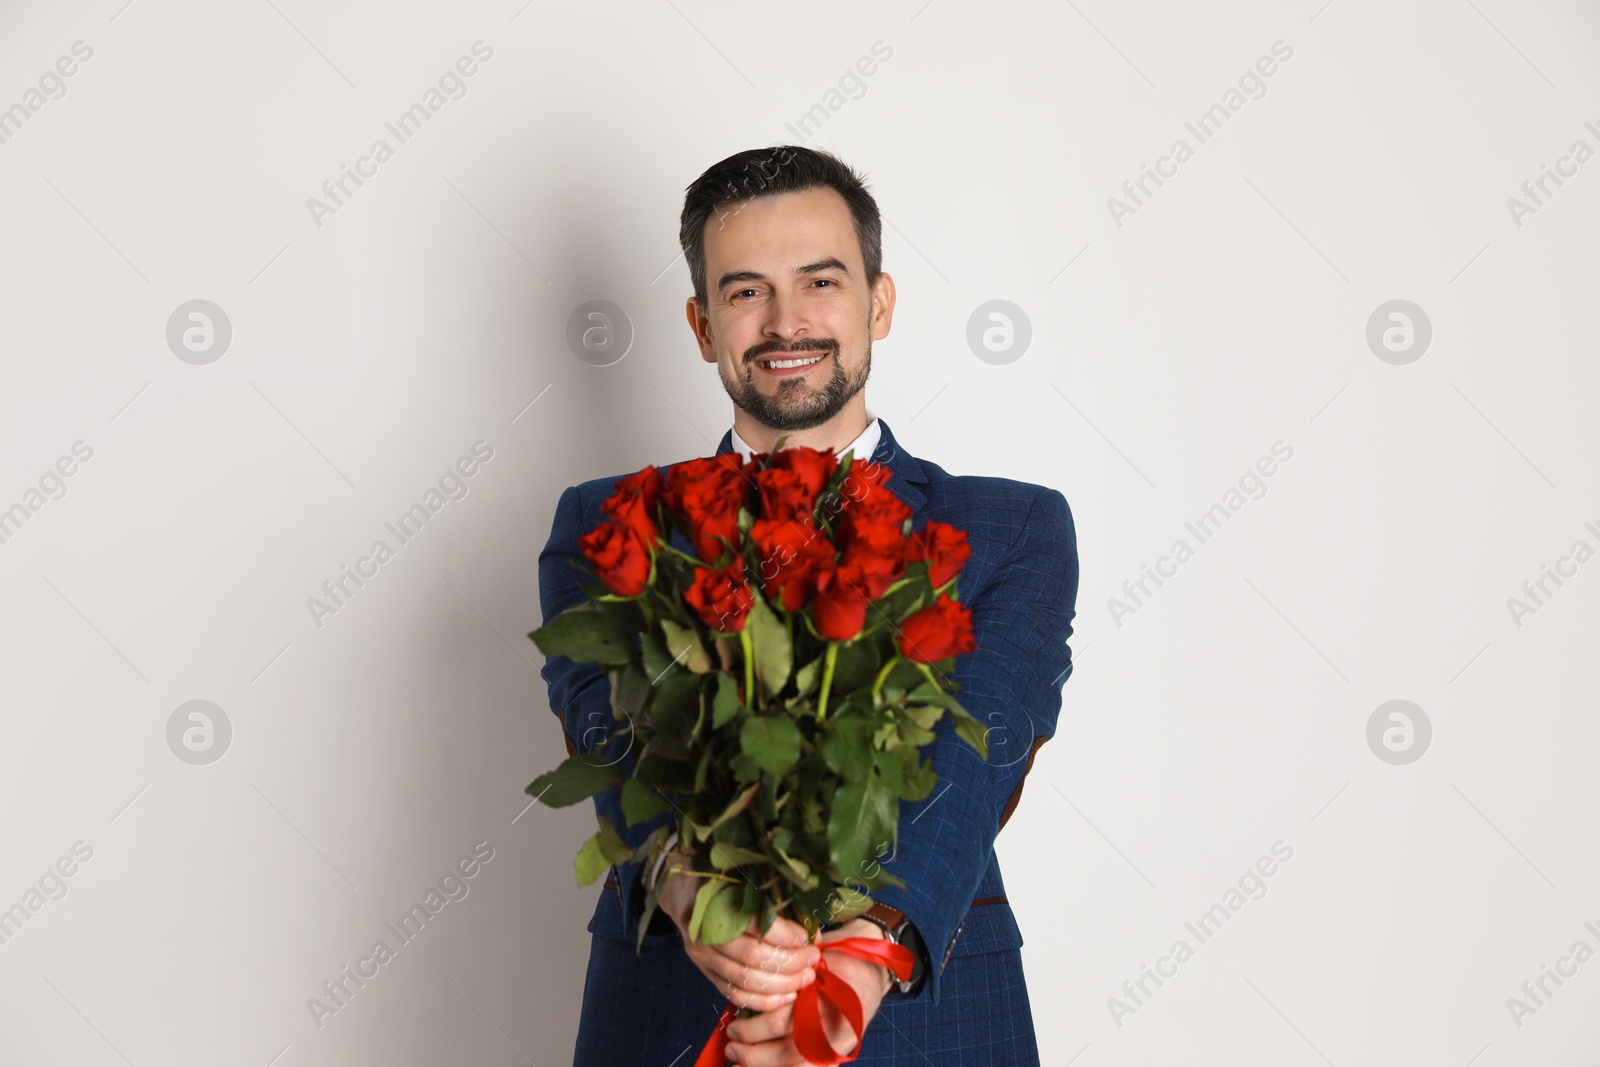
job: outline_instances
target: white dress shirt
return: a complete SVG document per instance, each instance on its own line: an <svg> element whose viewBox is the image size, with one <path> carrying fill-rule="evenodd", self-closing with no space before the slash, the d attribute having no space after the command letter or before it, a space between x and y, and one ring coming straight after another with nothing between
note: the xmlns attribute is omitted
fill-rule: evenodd
<svg viewBox="0 0 1600 1067"><path fill-rule="evenodd" d="M848 448L853 454L854 459L863 462L869 461L876 449L881 437L881 429L878 419L868 411L869 424ZM742 460L748 460L754 451L748 444L741 439L736 430L731 430L731 438L732 446ZM845 449L841 449L837 454L842 456Z"/></svg>

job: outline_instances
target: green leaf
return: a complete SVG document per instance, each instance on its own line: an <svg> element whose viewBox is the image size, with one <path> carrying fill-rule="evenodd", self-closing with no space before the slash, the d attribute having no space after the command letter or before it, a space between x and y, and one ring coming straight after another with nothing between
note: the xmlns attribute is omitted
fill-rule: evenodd
<svg viewBox="0 0 1600 1067"><path fill-rule="evenodd" d="M695 770L694 781L692 792L697 795L702 794L705 789L707 777L714 750L713 746L707 745L702 750L701 756Z"/></svg>
<svg viewBox="0 0 1600 1067"><path fill-rule="evenodd" d="M900 710L902 714L917 726L925 730L932 730L942 716L944 710L941 706L921 705L909 705Z"/></svg>
<svg viewBox="0 0 1600 1067"><path fill-rule="evenodd" d="M986 763L988 758L987 734L989 730L952 699L948 708L955 722L956 731L978 754Z"/></svg>
<svg viewBox="0 0 1600 1067"><path fill-rule="evenodd" d="M701 677L684 671L673 671L668 673L655 684L650 710L650 724L654 728L657 740L664 753L682 757L686 753L699 710L698 698Z"/></svg>
<svg viewBox="0 0 1600 1067"><path fill-rule="evenodd" d="M580 753L567 759L555 769L539 776L526 787L526 792L551 807L565 807L592 796L607 792L621 783L621 777L615 765L607 764L596 755Z"/></svg>
<svg viewBox="0 0 1600 1067"><path fill-rule="evenodd" d="M902 791L900 795L902 800L913 802L925 799L938 783L938 775L932 770L932 760L920 761L914 749L903 747L900 751L904 763Z"/></svg>
<svg viewBox="0 0 1600 1067"><path fill-rule="evenodd" d="M827 831L830 858L836 867L848 877L858 876L884 843L894 841L898 808L898 788L891 792L880 777L875 776L866 780L846 783L835 793L829 814Z"/></svg>
<svg viewBox="0 0 1600 1067"><path fill-rule="evenodd" d="M872 764L871 746L868 737L869 723L859 717L836 717L828 721L825 728L826 735L819 749L829 769L847 782L864 780L870 772Z"/></svg>
<svg viewBox="0 0 1600 1067"><path fill-rule="evenodd" d="M735 718L741 708L738 701L737 682L730 674L721 674L718 679L718 684L713 705L713 727L720 729Z"/></svg>
<svg viewBox="0 0 1600 1067"><path fill-rule="evenodd" d="M815 888L817 880L809 865L803 861L791 855L781 847L773 844L782 863L790 868L787 876L800 888L806 889Z"/></svg>
<svg viewBox="0 0 1600 1067"><path fill-rule="evenodd" d="M742 865L760 864L769 862L766 856L752 849L715 842L709 848L708 856L710 864L718 870L725 871L730 868Z"/></svg>
<svg viewBox="0 0 1600 1067"><path fill-rule="evenodd" d="M711 660L694 630L680 626L669 619L662 619L660 623L663 633L666 653L677 663L698 674L704 674L712 669Z"/></svg>
<svg viewBox="0 0 1600 1067"><path fill-rule="evenodd" d="M560 614L554 620L527 635L547 657L565 656L579 663L598 663L613 666L622 666L630 660L633 635L619 620L589 604L580 604Z"/></svg>
<svg viewBox="0 0 1600 1067"><path fill-rule="evenodd" d="M799 729L788 716L780 713L768 716L752 715L744 720L740 733L740 747L762 770L779 777L789 770L799 758L802 738Z"/></svg>
<svg viewBox="0 0 1600 1067"><path fill-rule="evenodd" d="M838 646L830 701L871 685L881 664L876 654L866 642L854 641Z"/></svg>
<svg viewBox="0 0 1600 1067"><path fill-rule="evenodd" d="M667 652L665 643L660 635L652 631L641 635L641 657L643 669L649 685L655 685L662 678L677 668L672 654Z"/></svg>
<svg viewBox="0 0 1600 1067"><path fill-rule="evenodd" d="M904 759L899 753L878 752L874 754L876 776L873 781L896 799L891 809L898 813L897 801L903 787Z"/></svg>
<svg viewBox="0 0 1600 1067"><path fill-rule="evenodd" d="M748 809L759 789L759 783L754 783L739 793L718 816L715 821L711 824L710 829L714 830Z"/></svg>
<svg viewBox="0 0 1600 1067"><path fill-rule="evenodd" d="M842 923L863 914L873 906L874 902L869 895L862 893L857 890L853 890L845 894L841 894L841 905L830 917L829 922L836 923Z"/></svg>
<svg viewBox="0 0 1600 1067"><path fill-rule="evenodd" d="M749 782L758 779L762 772L758 764L745 753L739 752L729 759L728 766L737 781L742 782Z"/></svg>
<svg viewBox="0 0 1600 1067"><path fill-rule="evenodd" d="M649 696L649 680L637 662L630 661L623 669L608 671L611 694L611 705L614 718L620 719L640 714Z"/></svg>
<svg viewBox="0 0 1600 1067"><path fill-rule="evenodd" d="M711 900L728 888L728 883L714 878L706 881L697 891L688 929L688 933L691 940L698 942L705 914Z"/></svg>
<svg viewBox="0 0 1600 1067"><path fill-rule="evenodd" d="M797 688L797 698L809 695L817 686L820 679L823 662L823 657L817 657L800 668L795 675L795 680Z"/></svg>
<svg viewBox="0 0 1600 1067"><path fill-rule="evenodd" d="M583 845L577 855L575 863L577 881L579 885L589 885L598 879L612 864L605 859L599 848L596 837L590 837Z"/></svg>
<svg viewBox="0 0 1600 1067"><path fill-rule="evenodd" d="M737 887L721 882L725 890L712 896L707 905L700 929L700 943L707 945L721 944L735 939L748 929L752 915L742 910L745 894Z"/></svg>
<svg viewBox="0 0 1600 1067"><path fill-rule="evenodd" d="M611 823L602 816L599 831L584 843L577 855L575 865L579 885L590 885L611 866L628 861L633 855L633 850L623 842Z"/></svg>
<svg viewBox="0 0 1600 1067"><path fill-rule="evenodd" d="M770 697L782 690L789 679L793 664L793 646L787 627L770 608L762 595L755 595L746 623L750 630L755 668L763 690Z"/></svg>
<svg viewBox="0 0 1600 1067"><path fill-rule="evenodd" d="M669 809L669 803L653 789L636 778L630 778L623 785L621 800L621 806L628 825L633 826Z"/></svg>

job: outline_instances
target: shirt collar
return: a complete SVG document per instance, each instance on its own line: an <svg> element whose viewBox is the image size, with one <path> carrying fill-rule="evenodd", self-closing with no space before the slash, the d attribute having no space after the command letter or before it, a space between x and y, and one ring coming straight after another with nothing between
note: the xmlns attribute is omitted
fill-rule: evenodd
<svg viewBox="0 0 1600 1067"><path fill-rule="evenodd" d="M854 458L863 462L869 461L876 450L882 435L882 429L878 419L868 411L869 423L865 429L847 449L853 453ZM735 430L730 430L732 449L737 452L742 460L748 460L754 450L742 440ZM838 454L842 455L845 450L840 450Z"/></svg>

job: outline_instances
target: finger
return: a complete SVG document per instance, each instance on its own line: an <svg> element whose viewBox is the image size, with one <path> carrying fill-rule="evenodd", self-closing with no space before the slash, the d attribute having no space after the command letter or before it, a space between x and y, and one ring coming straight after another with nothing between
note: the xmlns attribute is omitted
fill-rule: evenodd
<svg viewBox="0 0 1600 1067"><path fill-rule="evenodd" d="M776 942L761 936L754 929L745 935L716 946L724 952L749 966L761 966L778 971L797 971L813 966L822 958L822 946L802 943L796 945L785 942Z"/></svg>
<svg viewBox="0 0 1600 1067"><path fill-rule="evenodd" d="M741 1018L728 1025L726 1031L730 1040L748 1044L756 1044L789 1037L793 1029L793 1008L790 1004L746 1018Z"/></svg>
<svg viewBox="0 0 1600 1067"><path fill-rule="evenodd" d="M740 1042L730 1043L726 1050L730 1058L742 1067L801 1067L807 1062L800 1056L789 1037L755 1044Z"/></svg>
<svg viewBox="0 0 1600 1067"><path fill-rule="evenodd" d="M778 970L770 960L757 956L755 965L745 962L746 957L717 951L725 946L703 946L695 949L691 954L697 962L713 968L742 988L759 993L779 993L794 992L815 980L815 973L813 969Z"/></svg>
<svg viewBox="0 0 1600 1067"><path fill-rule="evenodd" d="M722 991L742 1007L747 1005L763 1011L792 999L799 989L815 980L815 973L807 970L799 975L774 977L758 971L753 971L717 954L708 954L704 957L693 959L697 966Z"/></svg>
<svg viewBox="0 0 1600 1067"><path fill-rule="evenodd" d="M701 972L714 988L736 1008L749 1008L754 1011L763 1012L775 1010L793 1004L796 994L769 994L753 993L742 989L713 970L700 966Z"/></svg>
<svg viewBox="0 0 1600 1067"><path fill-rule="evenodd" d="M713 947L721 954L744 966L772 975L795 974L814 966L821 959L821 950L819 946L781 947L752 936L742 936Z"/></svg>
<svg viewBox="0 0 1600 1067"><path fill-rule="evenodd" d="M723 994L736 1008L747 1008L755 1012L764 1013L790 1006L794 1003L797 994L791 993L778 995L749 993L725 981L720 987Z"/></svg>

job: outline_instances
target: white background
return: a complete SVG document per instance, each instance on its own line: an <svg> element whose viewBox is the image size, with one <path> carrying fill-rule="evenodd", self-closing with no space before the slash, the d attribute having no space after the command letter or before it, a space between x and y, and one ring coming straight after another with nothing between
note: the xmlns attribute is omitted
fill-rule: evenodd
<svg viewBox="0 0 1600 1067"><path fill-rule="evenodd" d="M892 337L880 343L868 400L910 450L958 473L1000 474L1060 488L1073 505L1082 567L1075 660L1060 724L998 846L1020 922L1041 1050L1046 1064L1581 1064L1600 1051L1600 962L1590 961L1518 1026L1506 1002L1600 923L1593 649L1600 563L1589 562L1518 626L1506 602L1600 521L1594 325L1600 160L1590 161L1518 226L1506 202L1581 139L1600 151L1600 15L1592 3L1483 0L981 5L951 1L757 8L683 0L620 4L101 0L0 11L0 108L15 104L80 39L94 54L0 149L0 508L15 505L77 440L94 454L0 549L1 907L11 906L78 840L94 854L0 951L0 1062L75 1065L568 1063L597 888L573 885L571 857L594 826L588 808L526 811L525 784L564 754L538 671L536 558L565 485L712 451L731 409L682 321L689 280L675 240L683 187L733 151L799 140L789 128L880 40L893 54L809 136L867 173L885 216L885 261L901 297ZM306 1004L479 840L495 849L469 889L319 1030ZM305 605L478 440L495 451L455 500L319 628ZM494 55L338 212L315 223L306 204L480 39ZM1135 614L1115 622L1107 604L1280 439L1294 457ZM1160 956L1279 839L1294 856L1134 1014L1115 1020L1107 1000ZM592 298L621 304L637 333L626 359L602 370L579 361L564 343L568 314ZM167 348L167 317L192 298L222 306L234 336L221 360L191 366ZM193 698L223 707L234 733L222 760L192 767L167 747L168 717ZM992 366L967 347L967 317L991 298L1024 308L1034 339L1020 360ZM1419 361L1391 366L1367 347L1367 318L1393 298L1425 309L1434 339ZM1396 767L1368 748L1367 719L1392 698L1419 704L1434 729L1424 758ZM1207 144L1184 129L1279 40L1294 53ZM1196 154L1119 226L1106 203L1181 136Z"/></svg>

